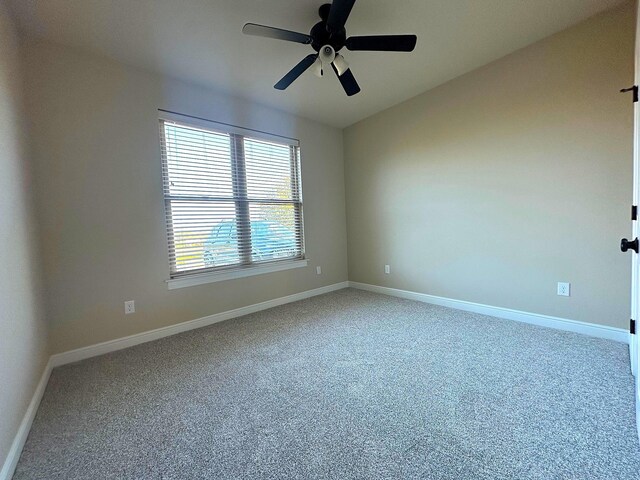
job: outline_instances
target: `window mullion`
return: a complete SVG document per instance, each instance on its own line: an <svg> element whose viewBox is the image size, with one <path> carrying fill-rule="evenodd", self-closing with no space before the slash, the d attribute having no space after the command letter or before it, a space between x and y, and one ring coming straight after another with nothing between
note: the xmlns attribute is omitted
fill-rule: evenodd
<svg viewBox="0 0 640 480"><path fill-rule="evenodd" d="M250 264L252 255L251 239L250 215L247 188L244 148L244 137L236 134L230 134L231 148L231 152L233 193L236 206L237 243L239 252L240 262L243 264Z"/></svg>
<svg viewBox="0 0 640 480"><path fill-rule="evenodd" d="M291 189L294 202L294 221L299 230L299 243L297 246L301 253L305 251L303 228L303 217L301 195L301 184L299 159L298 152L299 154L298 148L294 146L290 146L289 150L290 156L291 180Z"/></svg>

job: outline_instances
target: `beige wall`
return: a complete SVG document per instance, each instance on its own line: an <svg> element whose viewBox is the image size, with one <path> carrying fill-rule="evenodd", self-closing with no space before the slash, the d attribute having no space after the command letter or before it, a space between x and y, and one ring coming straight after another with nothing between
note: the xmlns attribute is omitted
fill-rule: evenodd
<svg viewBox="0 0 640 480"><path fill-rule="evenodd" d="M5 6L0 1L0 237L2 273L0 281L0 465L1 469L47 360L47 329L41 314L39 280L34 225L32 221L29 193L31 189L29 167L25 150L25 133L20 104L20 70L17 38Z"/></svg>
<svg viewBox="0 0 640 480"><path fill-rule="evenodd" d="M27 106L33 132L41 239L47 291L47 310L54 353L108 340L347 280L345 205L342 131L146 72L47 43L26 45ZM301 139L301 147L306 243L309 265L305 268L168 291L165 281L168 277L168 268L157 119L160 108ZM136 303L136 314L124 316L123 301L133 299ZM314 266L322 265L322 275L317 277Z"/></svg>
<svg viewBox="0 0 640 480"><path fill-rule="evenodd" d="M56 353L347 280L347 230L345 226L345 179L347 192L349 279L626 328L629 308L629 258L617 252L618 239L628 233L631 190L631 104L616 90L632 82L633 14L629 3L464 76L346 129L344 170L341 131L248 102L49 43L31 43L25 47L26 101L32 134L37 199L52 350ZM307 251L311 263L308 268L168 291L165 282L168 275L156 117L158 107L301 139ZM556 281L572 282L572 298L555 296ZM125 317L122 302L134 298L137 312ZM383 275L383 264L392 264L392 275ZM323 266L323 276L315 275L315 265Z"/></svg>
<svg viewBox="0 0 640 480"><path fill-rule="evenodd" d="M617 93L620 88L633 84L634 6L629 2L621 8L602 14L350 127L345 132L349 276L351 280L618 327L629 328L630 257L618 251L619 239L630 234L630 206L632 199L632 98ZM572 283L572 297L555 296L558 280ZM392 275L384 275L383 267L390 263Z"/></svg>

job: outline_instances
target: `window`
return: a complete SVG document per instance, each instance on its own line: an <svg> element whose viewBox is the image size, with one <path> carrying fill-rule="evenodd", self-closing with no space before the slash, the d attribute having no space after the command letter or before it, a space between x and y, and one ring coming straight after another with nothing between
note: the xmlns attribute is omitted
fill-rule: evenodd
<svg viewBox="0 0 640 480"><path fill-rule="evenodd" d="M301 266L296 260L304 260L304 252L299 147L296 141L198 120L186 122L163 118L160 122L161 152L162 156L164 195L171 280L195 275L243 271L241 275L231 274L230 278L268 271L283 269L282 265Z"/></svg>

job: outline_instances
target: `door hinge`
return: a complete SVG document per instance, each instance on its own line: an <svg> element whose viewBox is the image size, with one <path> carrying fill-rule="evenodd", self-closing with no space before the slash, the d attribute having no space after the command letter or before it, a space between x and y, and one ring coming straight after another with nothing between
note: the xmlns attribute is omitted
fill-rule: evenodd
<svg viewBox="0 0 640 480"><path fill-rule="evenodd" d="M630 332L631 334L635 334L636 333L636 329L635 327L636 321L634 319L630 319Z"/></svg>
<svg viewBox="0 0 640 480"><path fill-rule="evenodd" d="M627 88L621 89L620 92L622 93L633 92L633 101L634 103L638 102L638 94L639 94L637 85L634 85L634 86Z"/></svg>
<svg viewBox="0 0 640 480"><path fill-rule="evenodd" d="M634 204L631 208L631 219L634 221L638 219L638 207L635 205Z"/></svg>

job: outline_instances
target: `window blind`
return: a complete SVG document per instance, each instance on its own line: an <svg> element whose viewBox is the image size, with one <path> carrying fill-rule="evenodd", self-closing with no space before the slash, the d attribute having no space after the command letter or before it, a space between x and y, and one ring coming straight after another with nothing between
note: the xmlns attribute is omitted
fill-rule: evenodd
<svg viewBox="0 0 640 480"><path fill-rule="evenodd" d="M160 132L163 181L170 273L171 278L197 274L304 258L303 219L299 149L295 142L280 142L214 127L210 128L172 120L160 119Z"/></svg>

